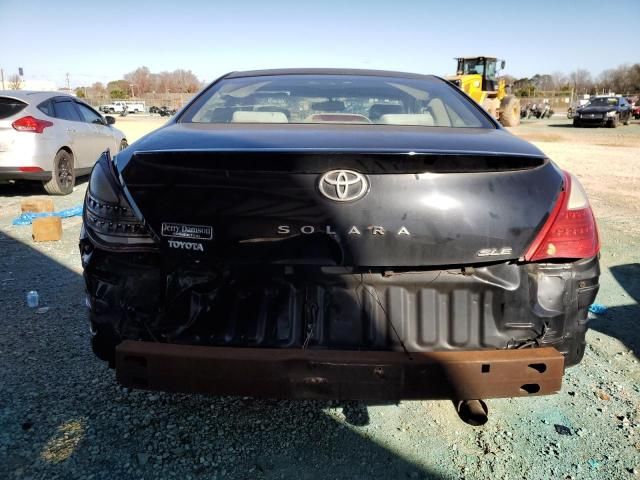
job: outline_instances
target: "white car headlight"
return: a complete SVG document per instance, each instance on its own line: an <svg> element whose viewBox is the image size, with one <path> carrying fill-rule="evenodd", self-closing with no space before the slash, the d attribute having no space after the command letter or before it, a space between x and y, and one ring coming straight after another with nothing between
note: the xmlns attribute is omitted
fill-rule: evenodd
<svg viewBox="0 0 640 480"><path fill-rule="evenodd" d="M606 113L606 116L611 117L613 117L617 115L617 111L610 111Z"/></svg>

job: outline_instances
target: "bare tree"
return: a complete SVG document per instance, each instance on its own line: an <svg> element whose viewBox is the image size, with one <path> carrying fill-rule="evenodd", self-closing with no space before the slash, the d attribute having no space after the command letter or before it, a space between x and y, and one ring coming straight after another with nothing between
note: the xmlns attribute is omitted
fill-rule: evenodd
<svg viewBox="0 0 640 480"><path fill-rule="evenodd" d="M186 70L178 69L171 73L174 79L174 80L178 85L179 91L182 93L194 93L200 88L200 83L197 77L191 70Z"/></svg>
<svg viewBox="0 0 640 480"><path fill-rule="evenodd" d="M147 93L151 91L151 74L149 68L145 66L142 66L133 71L128 73L124 75L124 79L131 84L135 85L136 91L140 94Z"/></svg>
<svg viewBox="0 0 640 480"><path fill-rule="evenodd" d="M588 70L584 69L577 69L569 74L569 82L574 89L575 89L576 93L587 93L593 87L593 83L591 78L591 74Z"/></svg>
<svg viewBox="0 0 640 480"><path fill-rule="evenodd" d="M556 71L551 74L551 79L554 91L555 90L561 90L567 86L568 82L567 76L562 72Z"/></svg>
<svg viewBox="0 0 640 480"><path fill-rule="evenodd" d="M201 88L201 83L195 74L190 70L177 69L171 72L165 71L158 73L151 73L147 67L143 66L135 70L124 75L124 80L131 84L135 85L136 91L141 93L158 92L189 93L193 93L197 91Z"/></svg>
<svg viewBox="0 0 640 480"><path fill-rule="evenodd" d="M104 84L100 82L94 82L91 86L87 87L80 87L87 98L94 99L102 99L107 97L107 90Z"/></svg>
<svg viewBox="0 0 640 480"><path fill-rule="evenodd" d="M596 87L598 91L614 91L615 89L613 82L614 70L612 69L607 69L600 73L597 78L596 81L597 84Z"/></svg>
<svg viewBox="0 0 640 480"><path fill-rule="evenodd" d="M640 62L632 65L621 65L616 68L604 70L597 78L597 90L600 92L612 92L622 94L631 94L640 92Z"/></svg>
<svg viewBox="0 0 640 480"><path fill-rule="evenodd" d="M16 74L13 74L8 77L8 83L9 89L14 90L18 90L22 89L23 81L20 75Z"/></svg>

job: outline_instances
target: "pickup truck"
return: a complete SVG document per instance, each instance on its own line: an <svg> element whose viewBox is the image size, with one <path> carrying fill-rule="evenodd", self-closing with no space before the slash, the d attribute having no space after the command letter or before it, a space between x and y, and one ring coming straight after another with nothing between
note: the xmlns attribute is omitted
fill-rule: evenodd
<svg viewBox="0 0 640 480"><path fill-rule="evenodd" d="M105 113L121 113L124 109L126 105L128 113L138 113L146 111L145 102L141 101L116 101L109 104L101 105L99 109Z"/></svg>

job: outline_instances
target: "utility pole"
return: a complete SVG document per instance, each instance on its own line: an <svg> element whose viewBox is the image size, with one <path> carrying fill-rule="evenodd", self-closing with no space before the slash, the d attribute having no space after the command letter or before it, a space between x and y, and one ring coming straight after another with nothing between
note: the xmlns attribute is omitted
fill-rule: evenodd
<svg viewBox="0 0 640 480"><path fill-rule="evenodd" d="M0 77L2 85L2 90L5 90L4 76L4 72L3 69L0 68Z"/></svg>
<svg viewBox="0 0 640 480"><path fill-rule="evenodd" d="M70 75L67 71L66 76L66 85L67 91L70 91Z"/></svg>

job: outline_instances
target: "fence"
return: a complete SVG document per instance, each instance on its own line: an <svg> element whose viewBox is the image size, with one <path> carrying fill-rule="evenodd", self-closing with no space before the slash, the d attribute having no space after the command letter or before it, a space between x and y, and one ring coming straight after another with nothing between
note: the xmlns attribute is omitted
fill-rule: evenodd
<svg viewBox="0 0 640 480"><path fill-rule="evenodd" d="M169 92L165 93L150 93L126 99L128 101L144 101L147 109L152 106L166 106L173 109L179 109L192 99L195 94L191 93L174 93ZM107 104L120 99L112 99L107 95L100 95L92 96L90 93L88 96L82 99L95 108L97 108L101 105Z"/></svg>
<svg viewBox="0 0 640 480"><path fill-rule="evenodd" d="M577 100L577 96L571 92L549 91L535 91L535 96L527 96L519 97L522 105L529 103L541 103L546 100L555 111L562 111L566 110ZM179 109L192 99L195 94L191 93L148 93L139 97L129 98L126 100L133 101L144 101L147 109L152 106L166 106L173 109ZM116 99L111 99L108 95L94 96L90 95L82 99L97 109L101 105L110 103ZM640 100L640 93L638 93L624 96L634 99Z"/></svg>
<svg viewBox="0 0 640 480"><path fill-rule="evenodd" d="M578 99L582 99L584 95L577 95L572 92L546 91L535 91L535 96L523 96L519 97L521 105L524 105L528 103L541 103L544 101L548 102L555 111L561 111L566 110L575 103ZM640 100L640 93L632 93L623 95L635 102ZM605 95L609 92L600 92L599 95Z"/></svg>

